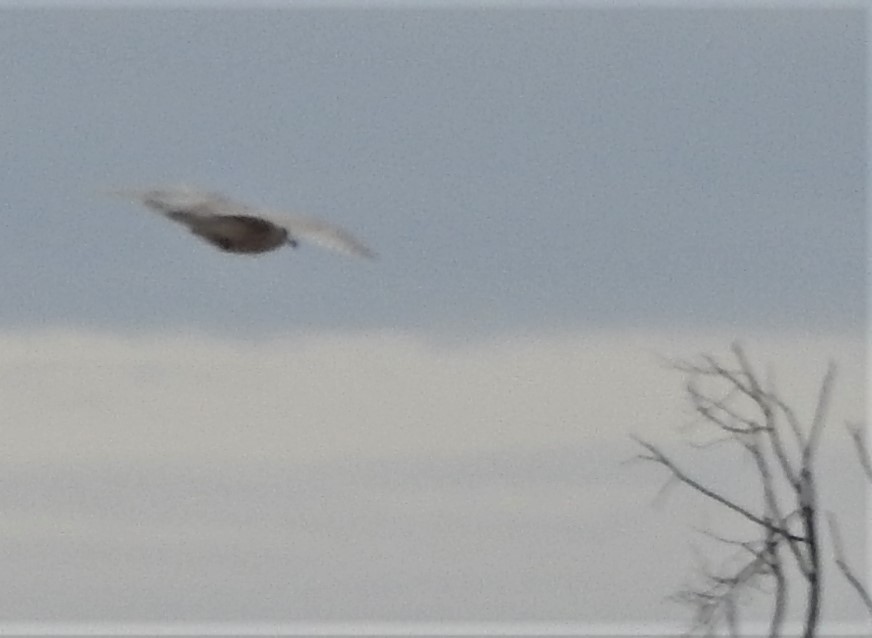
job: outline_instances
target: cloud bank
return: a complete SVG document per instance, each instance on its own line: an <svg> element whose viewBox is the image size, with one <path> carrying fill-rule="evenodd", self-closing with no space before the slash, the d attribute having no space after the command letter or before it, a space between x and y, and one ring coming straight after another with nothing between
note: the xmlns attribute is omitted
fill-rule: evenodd
<svg viewBox="0 0 872 638"><path fill-rule="evenodd" d="M629 609L640 621L680 619L682 611L662 602L688 571L688 525L699 522L700 501L682 494L662 512L650 506L664 477L655 468L622 463L636 454L629 433L677 446L676 427L691 419L682 399L682 376L664 369L660 356L692 356L701 350L724 354L731 339L722 334L618 332L524 335L471 345L435 345L410 335L385 333L296 335L266 340L234 341L193 334L128 336L71 331L6 333L0 337L0 413L4 427L1 543L9 557L0 618L11 621L61 619L239 621L336 620L625 621ZM785 397L807 415L828 358L839 362L841 372L834 398L830 485L844 514L846 542L861 546L864 522L860 479L837 464L850 449L837 433L841 420L863 418L863 342L842 336L783 335L749 337L744 344L762 371L771 362ZM727 486L743 486L731 461L696 466ZM849 595L829 611L838 620L858 617Z"/></svg>

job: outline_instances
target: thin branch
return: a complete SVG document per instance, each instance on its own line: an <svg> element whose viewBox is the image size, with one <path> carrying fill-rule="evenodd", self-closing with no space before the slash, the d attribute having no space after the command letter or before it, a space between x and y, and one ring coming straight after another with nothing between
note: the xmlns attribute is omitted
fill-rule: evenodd
<svg viewBox="0 0 872 638"><path fill-rule="evenodd" d="M702 442L694 441L688 441L687 445L695 449L700 449L700 450L709 448L726 443L733 442L736 440L735 434L728 433L728 434Z"/></svg>
<svg viewBox="0 0 872 638"><path fill-rule="evenodd" d="M821 433L826 422L825 418L828 407L831 394L832 385L836 374L836 365L831 361L828 366L827 371L821 384L814 416L812 422L807 443L803 450L803 466L810 467L812 458L817 448Z"/></svg>
<svg viewBox="0 0 872 638"><path fill-rule="evenodd" d="M787 453L777 423L777 418L774 412L768 417L767 430L767 437L769 441L774 455L778 461L784 475L788 482L796 492L799 488L799 480L797 470L792 466Z"/></svg>
<svg viewBox="0 0 872 638"><path fill-rule="evenodd" d="M716 399L701 392L692 380L686 384L686 391L696 409L705 419L717 423L719 427L727 431L737 433L746 433L764 429L757 421L744 416L733 409L727 403L732 397L732 391L720 399ZM715 411L719 411L734 421L741 423L745 427L739 427L731 424L717 415Z"/></svg>
<svg viewBox="0 0 872 638"><path fill-rule="evenodd" d="M759 525L789 540L798 541L805 541L804 537L794 535L789 531L755 515L751 512L693 479L678 467L655 446L638 437L632 436L636 441L649 451L651 455L640 455L640 458L651 460L661 464L668 468L677 479L701 493Z"/></svg>
<svg viewBox="0 0 872 638"><path fill-rule="evenodd" d="M795 491L799 489L799 484L798 473L791 463L782 439L776 410L772 409L765 415L768 438L773 452L778 461L784 475L789 483ZM777 406L777 402L772 399L777 396L773 380L769 380L766 395L770 402Z"/></svg>
<svg viewBox="0 0 872 638"><path fill-rule="evenodd" d="M784 402L778 395L773 395L769 397L778 407L784 416L793 433L799 448L802 449L806 446L806 441L803 433L802 428L796 415L792 408Z"/></svg>
<svg viewBox="0 0 872 638"><path fill-rule="evenodd" d="M787 529L786 524L786 518L782 513L774 489L774 479L765 456L757 445L747 446L757 467L760 476L764 499L768 513L776 520ZM811 568L801 550L796 539L787 538L789 548L793 554L799 568L804 574Z"/></svg>
<svg viewBox="0 0 872 638"><path fill-rule="evenodd" d="M742 541L721 536L709 530L694 526L693 530L702 535L724 544L742 548L754 554L759 550L755 548L755 545L761 541Z"/></svg>
<svg viewBox="0 0 872 638"><path fill-rule="evenodd" d="M709 375L722 378L730 381L736 389L746 396L753 398L755 394L754 388L752 382L756 383L746 370L742 369L736 371L732 371L722 366L714 357L706 355L704 358L709 365ZM749 379L748 383L743 382L741 377L745 377L745 379Z"/></svg>
<svg viewBox="0 0 872 638"><path fill-rule="evenodd" d="M855 590L860 597L871 617L872 615L872 598L866 588L855 575L847 563L845 559L841 536L837 525L835 517L832 512L828 512L827 515L830 533L832 541L835 560L837 566L843 575Z"/></svg>
<svg viewBox="0 0 872 638"><path fill-rule="evenodd" d="M795 489L799 486L797 473L789 462L787 453L783 446L777 426L777 419L773 405L781 407L782 403L778 398L773 388L771 392L767 391L761 386L753 369L743 349L738 343L734 343L732 349L744 373L749 380L749 385L752 392L750 396L755 402L763 413L765 421L774 450L787 479ZM786 408L791 412L787 419L800 445L804 445L801 429L791 410Z"/></svg>
<svg viewBox="0 0 872 638"><path fill-rule="evenodd" d="M774 593L772 617L770 623L770 630L769 634L770 638L775 638L781 635L781 629L787 609L788 585L783 569L782 561L778 552L779 548L777 539L771 536L767 540L767 545L768 555L770 559L770 569L776 584Z"/></svg>
<svg viewBox="0 0 872 638"><path fill-rule="evenodd" d="M860 424L854 424L848 423L847 428L855 447L859 460L861 466L867 479L872 483L872 456L870 456L870 451L868 447L866 437L867 433L865 427Z"/></svg>
<svg viewBox="0 0 872 638"><path fill-rule="evenodd" d="M803 454L804 460L800 475L800 490L799 494L800 512L806 543L808 560L807 569L802 570L808 584L808 590L803 638L812 638L816 635L816 631L819 619L821 600L821 584L820 553L818 529L818 514L815 477L810 454ZM809 445L807 449L814 450L813 446ZM809 437L810 445L814 437Z"/></svg>

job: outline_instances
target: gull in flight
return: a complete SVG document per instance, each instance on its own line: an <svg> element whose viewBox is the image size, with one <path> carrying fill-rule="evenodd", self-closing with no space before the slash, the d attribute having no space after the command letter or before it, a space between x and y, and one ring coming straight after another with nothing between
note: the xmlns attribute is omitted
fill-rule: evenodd
<svg viewBox="0 0 872 638"><path fill-rule="evenodd" d="M127 197L139 202L172 220L186 226L195 235L227 252L251 254L267 252L286 245L296 248L300 240L310 241L332 250L349 255L366 258L375 258L375 253L344 229L314 218L274 214L229 199L219 194L199 191L188 187L142 190L112 190L109 194Z"/></svg>

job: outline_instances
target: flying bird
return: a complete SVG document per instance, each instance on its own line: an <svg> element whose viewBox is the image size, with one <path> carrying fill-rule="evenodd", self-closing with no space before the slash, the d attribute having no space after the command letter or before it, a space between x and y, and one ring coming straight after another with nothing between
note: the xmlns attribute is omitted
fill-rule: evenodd
<svg viewBox="0 0 872 638"><path fill-rule="evenodd" d="M220 194L200 191L186 186L182 187L141 190L112 190L109 194L127 197L139 202L172 220L186 226L195 235L227 252L253 254L271 251L285 245L296 248L301 240L308 241L338 252L357 257L374 258L375 253L344 229L314 218L276 214L234 201Z"/></svg>

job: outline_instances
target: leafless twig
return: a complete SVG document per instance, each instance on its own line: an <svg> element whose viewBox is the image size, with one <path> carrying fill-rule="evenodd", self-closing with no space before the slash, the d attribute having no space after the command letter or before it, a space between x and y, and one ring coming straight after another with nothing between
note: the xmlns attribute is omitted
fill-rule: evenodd
<svg viewBox="0 0 872 638"><path fill-rule="evenodd" d="M848 423L847 427L859 459L860 464L868 481L872 484L872 458L867 442L867 431L864 425L856 423Z"/></svg>
<svg viewBox="0 0 872 638"><path fill-rule="evenodd" d="M835 517L830 511L827 515L831 539L835 556L835 562L840 571L860 597L871 617L872 615L872 597L864 585L855 575L845 559L842 541Z"/></svg>

